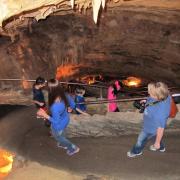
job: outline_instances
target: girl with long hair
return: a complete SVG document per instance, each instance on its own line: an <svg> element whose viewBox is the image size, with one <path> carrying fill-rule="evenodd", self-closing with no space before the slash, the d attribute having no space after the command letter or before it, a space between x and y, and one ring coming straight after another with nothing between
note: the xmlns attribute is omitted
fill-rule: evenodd
<svg viewBox="0 0 180 180"><path fill-rule="evenodd" d="M70 119L68 109L69 107L73 109L75 108L75 103L73 99L65 93L58 81L59 80L53 79L51 79L48 83L49 92L48 94L49 106L51 114L51 116L41 109L38 111L38 115L43 117L47 119L51 122L51 129L53 137L57 140L58 144L58 147L60 147L67 150L67 154L70 155L72 155L79 152L80 148L78 147L67 139L65 136L64 131L67 126L68 126Z"/></svg>

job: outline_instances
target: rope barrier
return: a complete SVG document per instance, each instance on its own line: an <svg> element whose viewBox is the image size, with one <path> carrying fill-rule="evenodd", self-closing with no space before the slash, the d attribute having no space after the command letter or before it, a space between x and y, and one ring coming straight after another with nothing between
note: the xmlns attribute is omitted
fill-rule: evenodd
<svg viewBox="0 0 180 180"><path fill-rule="evenodd" d="M140 100L147 99L147 97L136 97L138 98L133 98L123 99L109 100L107 99L95 101L88 101L81 103L76 103L79 104L101 104L105 103L118 102L127 102L131 101Z"/></svg>

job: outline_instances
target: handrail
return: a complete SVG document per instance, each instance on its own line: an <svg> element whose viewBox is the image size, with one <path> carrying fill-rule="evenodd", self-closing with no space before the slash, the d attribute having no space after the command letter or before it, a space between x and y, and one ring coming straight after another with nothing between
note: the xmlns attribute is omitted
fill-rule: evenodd
<svg viewBox="0 0 180 180"><path fill-rule="evenodd" d="M59 83L63 84L67 84L70 85L68 84L74 85L89 86L90 87L105 88L107 89L109 87L106 86L92 85L87 84L83 83L75 83L71 82L59 81ZM30 82L34 82L37 80L33 80L21 79L0 79L0 81L25 81Z"/></svg>
<svg viewBox="0 0 180 180"><path fill-rule="evenodd" d="M65 82L59 81L59 83L64 84L78 85L86 86L93 87L102 88L106 88L106 89L109 87L105 86L93 85L82 83L77 83L69 82Z"/></svg>
<svg viewBox="0 0 180 180"><path fill-rule="evenodd" d="M0 81L22 81L35 82L37 80L32 80L20 79L16 78L18 79L0 79Z"/></svg>
<svg viewBox="0 0 180 180"><path fill-rule="evenodd" d="M106 99L94 101L87 101L80 103L75 103L78 104L100 104L104 103L119 102L126 102L140 100L145 100L149 97L138 97L134 98L128 98L124 99L120 98L122 99L118 99L110 100ZM172 94L173 97L180 96L180 92L179 94Z"/></svg>
<svg viewBox="0 0 180 180"><path fill-rule="evenodd" d="M136 97L138 98L133 98L123 99L109 100L108 99L93 101L86 101L82 103L76 103L79 104L100 104L104 103L119 102L126 102L138 100L143 100L148 98L146 97Z"/></svg>
<svg viewBox="0 0 180 180"><path fill-rule="evenodd" d="M75 83L71 82L59 81L59 83L63 84L67 84L70 85L68 84L75 85L86 86L90 87L103 88L108 89L108 87L106 86L95 85L91 85L83 83ZM34 82L37 80L22 79L17 79L19 78L15 79L0 79L0 81L25 81L30 82ZM167 89L177 89L180 87L170 87ZM146 91L137 91L140 92L148 92ZM130 93L132 92L131 90ZM145 88L147 88L146 86ZM134 92L136 92L135 90ZM127 92L128 94L128 91Z"/></svg>

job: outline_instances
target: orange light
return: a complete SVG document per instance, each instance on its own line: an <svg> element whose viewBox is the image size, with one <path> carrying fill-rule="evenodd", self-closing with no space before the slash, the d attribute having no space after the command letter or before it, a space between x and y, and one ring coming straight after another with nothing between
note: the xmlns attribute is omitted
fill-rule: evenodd
<svg viewBox="0 0 180 180"><path fill-rule="evenodd" d="M80 80L85 83L90 85L91 84L95 83L96 79L95 81L95 76L84 76L86 77L82 77Z"/></svg>
<svg viewBox="0 0 180 180"><path fill-rule="evenodd" d="M68 77L74 75L76 73L77 73L78 70L76 69L78 69L76 65L72 65L71 64L67 65L62 65L57 68L56 78L59 79Z"/></svg>
<svg viewBox="0 0 180 180"><path fill-rule="evenodd" d="M89 85L95 83L95 77L89 77L88 83Z"/></svg>
<svg viewBox="0 0 180 180"><path fill-rule="evenodd" d="M13 155L9 152L5 150L1 149L0 150L0 179L2 179L6 177L10 172L12 168L13 160Z"/></svg>
<svg viewBox="0 0 180 180"><path fill-rule="evenodd" d="M140 85L142 81L141 79L134 77L128 77L127 79L122 81L124 85L131 87L132 86L136 87L140 86Z"/></svg>

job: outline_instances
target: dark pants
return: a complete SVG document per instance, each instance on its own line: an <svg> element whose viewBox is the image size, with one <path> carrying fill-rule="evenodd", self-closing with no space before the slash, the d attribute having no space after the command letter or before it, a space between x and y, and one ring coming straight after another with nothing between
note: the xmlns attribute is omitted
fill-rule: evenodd
<svg viewBox="0 0 180 180"><path fill-rule="evenodd" d="M113 111L116 112L120 112L118 107Z"/></svg>

